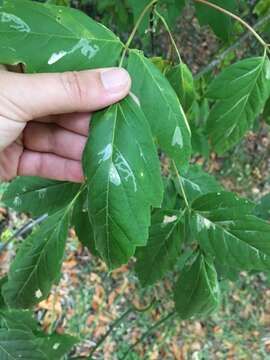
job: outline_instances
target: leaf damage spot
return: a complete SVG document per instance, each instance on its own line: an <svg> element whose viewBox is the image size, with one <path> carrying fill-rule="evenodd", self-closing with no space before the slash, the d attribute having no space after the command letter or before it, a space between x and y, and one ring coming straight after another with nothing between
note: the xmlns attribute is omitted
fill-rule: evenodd
<svg viewBox="0 0 270 360"><path fill-rule="evenodd" d="M178 125L175 129L175 130L172 141L172 145L175 146L180 146L178 147L183 148L183 138L180 127Z"/></svg>
<svg viewBox="0 0 270 360"><path fill-rule="evenodd" d="M53 346L53 350L57 350L59 348L60 344L61 343L55 343Z"/></svg>
<svg viewBox="0 0 270 360"><path fill-rule="evenodd" d="M40 289L38 289L35 293L36 298L39 299L43 296L43 295Z"/></svg>
<svg viewBox="0 0 270 360"><path fill-rule="evenodd" d="M176 215L170 216L165 215L163 219L163 224L169 224L175 222L177 220L177 216Z"/></svg>
<svg viewBox="0 0 270 360"><path fill-rule="evenodd" d="M127 181L130 179L132 180L134 187L134 191L137 192L137 185L136 181L135 176L130 166L124 157L119 151L116 156L116 161L115 165L118 171L122 173L124 176L125 181Z"/></svg>
<svg viewBox="0 0 270 360"><path fill-rule="evenodd" d="M133 101L141 108L141 104L139 99L134 93L130 92L129 94Z"/></svg>
<svg viewBox="0 0 270 360"><path fill-rule="evenodd" d="M197 224L196 222L198 232L200 232L205 229L208 230L213 227L214 229L215 227L215 225L213 224L207 219L201 216L197 216Z"/></svg>
<svg viewBox="0 0 270 360"><path fill-rule="evenodd" d="M57 52L51 55L50 59L48 60L48 64L51 65L52 65L60 60L65 56L67 55L67 52L65 51L60 51L58 52Z"/></svg>
<svg viewBox="0 0 270 360"><path fill-rule="evenodd" d="M8 26L20 32L25 32L29 33L31 30L31 29L28 24L27 24L20 18L13 14L8 13L4 12L0 12L0 21L4 23L12 23Z"/></svg>
<svg viewBox="0 0 270 360"><path fill-rule="evenodd" d="M112 163L110 167L109 176L109 178L110 182L117 186L120 186L121 184L121 179L116 168L114 164Z"/></svg>
<svg viewBox="0 0 270 360"><path fill-rule="evenodd" d="M103 150L98 153L101 157L100 161L99 159L99 165L102 162L106 161L112 157L112 153L113 147L112 149L112 144L108 144Z"/></svg>
<svg viewBox="0 0 270 360"><path fill-rule="evenodd" d="M75 52L79 50L80 50L82 55L88 58L89 60L95 56L99 51L99 46L91 44L90 40L83 38L72 48L72 49L68 51L66 50L61 50L52 54L49 59L48 61L48 65L52 65L64 58L67 55L73 54Z"/></svg>
<svg viewBox="0 0 270 360"><path fill-rule="evenodd" d="M14 199L13 204L16 208L17 207L21 206L22 202L21 198L18 196L17 195Z"/></svg>
<svg viewBox="0 0 270 360"><path fill-rule="evenodd" d="M38 192L38 196L40 200L44 199L46 195L47 189L43 188L45 189L39 189Z"/></svg>

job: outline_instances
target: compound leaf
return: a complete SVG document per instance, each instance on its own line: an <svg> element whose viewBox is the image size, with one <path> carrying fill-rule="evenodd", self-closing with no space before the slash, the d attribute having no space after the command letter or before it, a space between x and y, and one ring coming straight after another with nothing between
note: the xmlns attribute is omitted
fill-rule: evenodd
<svg viewBox="0 0 270 360"><path fill-rule="evenodd" d="M217 262L235 269L242 270L270 270L270 225L250 214L253 212L254 205L246 200L239 198L231 193L223 192L221 193L213 193L204 195L196 199L192 204L193 214L190 221L191 230L195 239L197 240L202 248L207 254L211 254Z"/></svg>
<svg viewBox="0 0 270 360"><path fill-rule="evenodd" d="M26 0L6 0L0 7L0 63L13 65L14 64L22 63L26 65L27 72L50 72L74 70L80 70L115 65L120 53L122 49L122 43L112 32L96 22L81 12L74 9L44 4Z"/></svg>
<svg viewBox="0 0 270 360"><path fill-rule="evenodd" d="M263 109L270 92L270 60L265 56L262 57L252 58L240 61L225 69L210 85L207 96L209 98L217 101L211 110L207 123L207 131L214 149L220 154L229 149L238 142L249 128L253 125L254 121Z"/></svg>
<svg viewBox="0 0 270 360"><path fill-rule="evenodd" d="M220 293L217 275L214 265L210 260L205 258L202 254L198 254L196 258L191 265L186 265L182 271L175 287L174 294L176 310L182 319L187 319L193 317L200 317L208 315L217 310L220 302Z"/></svg>
<svg viewBox="0 0 270 360"><path fill-rule="evenodd" d="M159 162L149 126L140 108L132 98L128 97L117 104L113 105L104 111L97 113L91 122L90 136L84 153L83 161L85 174L87 178L88 190L88 201L89 213L94 230L96 248L109 267L113 268L125 263L134 254L136 246L142 246L146 244L150 222L151 206L158 207L162 204L163 189Z"/></svg>
<svg viewBox="0 0 270 360"><path fill-rule="evenodd" d="M67 236L69 221L69 217L66 211L62 210L51 216L32 234L26 239L20 248L11 266L8 276L8 282L3 287L2 293L6 302L10 307L17 308L28 308L38 303L47 297L52 285L58 278L63 260L65 244Z"/></svg>
<svg viewBox="0 0 270 360"><path fill-rule="evenodd" d="M179 229L179 224L181 217L181 213L174 211L166 211L160 210L152 216L152 222L150 230L150 234L147 246L138 248L136 252L136 256L137 260L136 265L136 272L141 282L142 286L146 286L151 285L162 278L167 272L173 269L180 251L181 241L181 233Z"/></svg>
<svg viewBox="0 0 270 360"><path fill-rule="evenodd" d="M19 212L28 212L32 214L32 216L37 216L48 213L51 214L68 205L79 191L81 185L73 183L57 181L35 177L17 177L9 186L2 198L5 205Z"/></svg>
<svg viewBox="0 0 270 360"><path fill-rule="evenodd" d="M162 150L171 158L173 159L180 168L187 168L191 151L190 129L185 115L176 94L175 93L169 82L154 64L150 60L143 56L142 52L136 50L132 50L129 57L128 70L132 77L133 83L133 92L139 99L140 103L150 125L154 136Z"/></svg>

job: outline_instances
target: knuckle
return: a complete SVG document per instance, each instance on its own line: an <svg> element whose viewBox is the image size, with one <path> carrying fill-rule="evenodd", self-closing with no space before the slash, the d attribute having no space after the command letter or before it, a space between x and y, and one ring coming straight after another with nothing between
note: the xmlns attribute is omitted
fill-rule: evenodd
<svg viewBox="0 0 270 360"><path fill-rule="evenodd" d="M85 90L78 72L74 71L70 71L72 72L67 72L60 74L61 82L64 89L68 97L69 101L73 102L71 103L82 105L85 97Z"/></svg>

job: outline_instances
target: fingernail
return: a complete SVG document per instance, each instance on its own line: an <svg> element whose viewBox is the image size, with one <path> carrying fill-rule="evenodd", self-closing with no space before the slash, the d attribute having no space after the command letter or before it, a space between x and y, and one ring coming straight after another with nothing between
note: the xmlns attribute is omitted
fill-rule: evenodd
<svg viewBox="0 0 270 360"><path fill-rule="evenodd" d="M105 89L111 91L116 92L121 90L122 89L127 87L130 82L130 77L128 73L125 69L119 68L115 68L111 69L105 70L101 72L101 80Z"/></svg>

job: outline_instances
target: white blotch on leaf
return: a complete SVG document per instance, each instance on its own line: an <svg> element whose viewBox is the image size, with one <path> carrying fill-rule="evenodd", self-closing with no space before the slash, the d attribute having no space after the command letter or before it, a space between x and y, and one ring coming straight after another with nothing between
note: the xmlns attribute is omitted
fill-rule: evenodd
<svg viewBox="0 0 270 360"><path fill-rule="evenodd" d="M117 186L120 186L121 184L121 179L116 168L114 164L112 163L110 168L109 175L110 182Z"/></svg>
<svg viewBox="0 0 270 360"><path fill-rule="evenodd" d="M40 289L38 289L35 293L36 298L39 299L43 296L43 295Z"/></svg>
<svg viewBox="0 0 270 360"><path fill-rule="evenodd" d="M98 153L101 157L100 161L99 159L99 165L102 161L103 162L111 158L112 154L112 144L108 144L103 150Z"/></svg>
<svg viewBox="0 0 270 360"><path fill-rule="evenodd" d="M176 221L177 220L177 216L176 215L170 216L165 215L163 219L163 224L168 224Z"/></svg>
<svg viewBox="0 0 270 360"><path fill-rule="evenodd" d="M67 52L65 51L58 51L60 52L53 53L48 61L48 64L51 65L57 62L65 56L67 55Z"/></svg>
<svg viewBox="0 0 270 360"><path fill-rule="evenodd" d="M96 45L92 45L90 41L86 39L81 39L78 44L74 46L70 53L72 53L78 50L81 50L82 55L86 56L89 60L95 56L99 50L99 47Z"/></svg>
<svg viewBox="0 0 270 360"><path fill-rule="evenodd" d="M178 127L180 126L177 126L174 133L172 141L172 145L175 146L180 146L178 147L183 148L183 139L181 131L182 130Z"/></svg>
<svg viewBox="0 0 270 360"><path fill-rule="evenodd" d="M20 197L18 196L17 195L14 199L13 204L15 207L19 207L22 203L22 201Z"/></svg>
<svg viewBox="0 0 270 360"><path fill-rule="evenodd" d="M198 232L200 232L205 229L209 230L212 226L214 229L215 225L211 223L208 219L205 218L200 216L197 216L197 228Z"/></svg>
<svg viewBox="0 0 270 360"><path fill-rule="evenodd" d="M61 343L55 343L53 346L53 350L57 350L59 348L60 344Z"/></svg>
<svg viewBox="0 0 270 360"><path fill-rule="evenodd" d="M266 67L266 79L269 80L270 80L270 62L268 61L267 60Z"/></svg>
<svg viewBox="0 0 270 360"><path fill-rule="evenodd" d="M141 107L141 104L139 99L134 93L130 92L129 94L130 96L136 104L140 107Z"/></svg>
<svg viewBox="0 0 270 360"><path fill-rule="evenodd" d="M15 15L8 13L4 12L0 12L0 21L4 23L12 23L8 26L20 32L25 32L29 33L31 30L28 24L27 24L20 18Z"/></svg>
<svg viewBox="0 0 270 360"><path fill-rule="evenodd" d="M39 189L38 192L38 196L40 200L44 199L46 195L47 190L45 189Z"/></svg>
<svg viewBox="0 0 270 360"><path fill-rule="evenodd" d="M134 191L137 192L137 185L135 177L133 172L130 166L124 157L119 151L116 156L115 167L116 165L117 170L123 174L125 181L129 181L129 179L131 179L133 183L134 187Z"/></svg>
<svg viewBox="0 0 270 360"><path fill-rule="evenodd" d="M61 50L52 54L50 57L48 61L48 65L50 65L54 64L63 58L67 55L72 54L77 51L80 50L82 55L88 58L89 60L95 56L99 50L99 46L91 44L90 40L82 38L71 50Z"/></svg>

